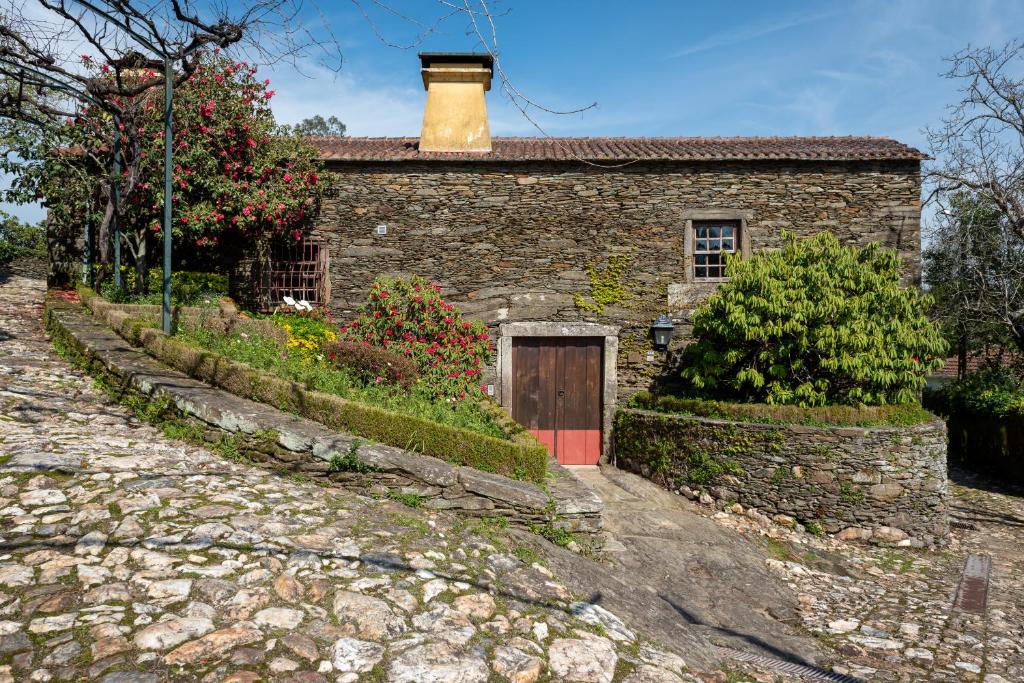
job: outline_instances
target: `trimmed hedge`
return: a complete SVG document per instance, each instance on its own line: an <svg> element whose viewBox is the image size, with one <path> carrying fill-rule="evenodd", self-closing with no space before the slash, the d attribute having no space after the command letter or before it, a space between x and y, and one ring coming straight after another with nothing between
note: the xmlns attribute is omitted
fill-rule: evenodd
<svg viewBox="0 0 1024 683"><path fill-rule="evenodd" d="M168 337L145 321L112 307L102 316L116 332L134 346L142 347L151 355L183 373L236 395L295 413L329 427L381 443L437 457L448 462L510 477L542 483L547 470L548 453L545 447L503 414L499 425L510 435L507 441L467 430L385 410L307 388L299 384ZM485 410L501 410L484 402Z"/></svg>
<svg viewBox="0 0 1024 683"><path fill-rule="evenodd" d="M925 423L935 419L933 415L917 404L907 404L876 406L857 406L840 405L813 407L751 403L735 403L688 398L639 392L630 399L627 406L658 412L774 424L797 424L815 426L851 426L862 427L885 426L908 426Z"/></svg>

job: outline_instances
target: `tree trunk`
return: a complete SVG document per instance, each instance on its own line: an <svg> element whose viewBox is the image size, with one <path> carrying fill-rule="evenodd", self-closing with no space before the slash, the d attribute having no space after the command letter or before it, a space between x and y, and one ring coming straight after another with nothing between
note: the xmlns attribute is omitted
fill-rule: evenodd
<svg viewBox="0 0 1024 683"><path fill-rule="evenodd" d="M145 229L136 232L137 247L133 253L135 269L135 290L136 294L143 294L147 293L148 286L147 239Z"/></svg>

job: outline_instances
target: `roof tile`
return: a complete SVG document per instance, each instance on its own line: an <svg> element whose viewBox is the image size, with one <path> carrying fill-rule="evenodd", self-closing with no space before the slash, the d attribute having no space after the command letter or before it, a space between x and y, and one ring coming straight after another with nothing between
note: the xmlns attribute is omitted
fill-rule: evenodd
<svg viewBox="0 0 1024 683"><path fill-rule="evenodd" d="M320 149L322 158L329 161L504 161L583 160L595 162L739 160L921 160L929 158L918 150L892 139L881 137L744 137L600 138L500 137L492 138L492 152L419 152L418 138L408 137L368 138L364 137L314 138L310 140Z"/></svg>

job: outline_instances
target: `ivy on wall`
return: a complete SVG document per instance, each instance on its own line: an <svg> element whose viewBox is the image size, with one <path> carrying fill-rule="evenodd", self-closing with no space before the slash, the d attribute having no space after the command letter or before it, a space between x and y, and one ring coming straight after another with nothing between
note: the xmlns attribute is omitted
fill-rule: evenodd
<svg viewBox="0 0 1024 683"><path fill-rule="evenodd" d="M614 253L609 255L606 267L599 271L595 264L590 264L587 268L590 285L589 301L583 295L578 293L574 294L574 304L579 310L592 312L598 314L604 314L606 306L625 303L629 297L629 292L623 280L624 274L629 265L631 258L629 254L623 253Z"/></svg>

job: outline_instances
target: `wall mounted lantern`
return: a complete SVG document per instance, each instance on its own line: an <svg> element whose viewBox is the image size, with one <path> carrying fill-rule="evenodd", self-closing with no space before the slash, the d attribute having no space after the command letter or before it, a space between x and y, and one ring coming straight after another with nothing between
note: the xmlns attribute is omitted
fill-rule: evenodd
<svg viewBox="0 0 1024 683"><path fill-rule="evenodd" d="M651 327L654 342L654 346L657 350L666 351L673 335L674 325L666 315L662 314L653 323Z"/></svg>

